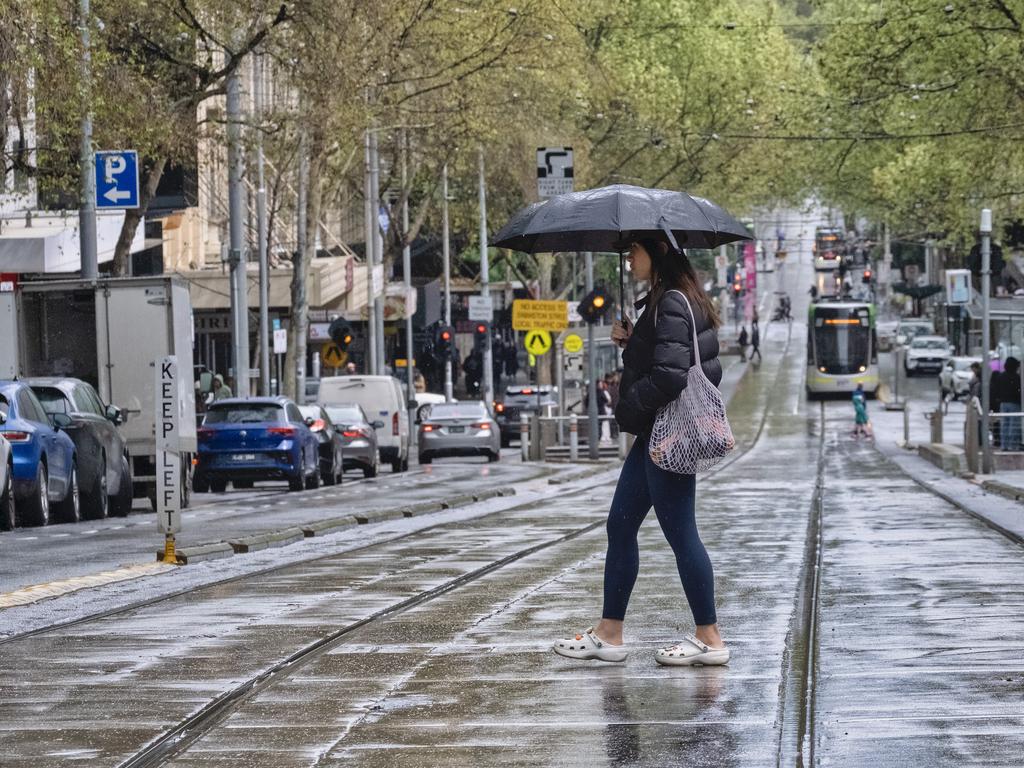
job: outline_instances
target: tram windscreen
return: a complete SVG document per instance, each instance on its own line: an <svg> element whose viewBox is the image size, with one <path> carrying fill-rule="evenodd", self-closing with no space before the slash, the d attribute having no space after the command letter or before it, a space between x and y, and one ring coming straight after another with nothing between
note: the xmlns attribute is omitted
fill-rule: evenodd
<svg viewBox="0 0 1024 768"><path fill-rule="evenodd" d="M856 374L864 371L870 363L871 353L871 334L869 310L865 307L818 307L814 311L814 342L815 364L821 372L834 375Z"/></svg>

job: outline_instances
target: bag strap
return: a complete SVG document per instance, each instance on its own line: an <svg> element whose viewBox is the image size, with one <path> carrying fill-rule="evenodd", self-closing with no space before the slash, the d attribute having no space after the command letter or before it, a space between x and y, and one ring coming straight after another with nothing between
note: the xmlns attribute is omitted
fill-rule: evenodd
<svg viewBox="0 0 1024 768"><path fill-rule="evenodd" d="M694 355L697 366L701 365L698 336L695 320L691 305L686 294L677 289L671 289L665 294L674 292L682 296L688 308L691 319L691 329L693 336L693 345ZM657 307L655 307L654 321L656 327L657 319Z"/></svg>

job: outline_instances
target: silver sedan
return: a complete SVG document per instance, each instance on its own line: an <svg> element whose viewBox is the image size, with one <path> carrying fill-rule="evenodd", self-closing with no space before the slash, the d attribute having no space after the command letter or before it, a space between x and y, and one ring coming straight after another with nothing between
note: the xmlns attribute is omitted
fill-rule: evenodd
<svg viewBox="0 0 1024 768"><path fill-rule="evenodd" d="M445 456L468 456L485 455L491 463L500 459L500 432L497 424L490 415L482 400L434 404L423 417L419 433L419 460L421 464L428 464L435 458Z"/></svg>

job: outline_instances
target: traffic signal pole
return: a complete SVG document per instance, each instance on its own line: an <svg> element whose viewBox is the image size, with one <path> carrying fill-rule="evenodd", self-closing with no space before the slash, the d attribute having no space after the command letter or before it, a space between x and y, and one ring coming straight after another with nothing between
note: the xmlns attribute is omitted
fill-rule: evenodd
<svg viewBox="0 0 1024 768"><path fill-rule="evenodd" d="M444 288L444 310L445 326L451 327L451 298L450 265L449 223L448 200L448 167L446 162L442 169L442 245ZM445 361L445 375L444 392L446 401L451 402L453 398L453 375L451 354L447 354Z"/></svg>
<svg viewBox="0 0 1024 768"><path fill-rule="evenodd" d="M92 113L90 18L90 0L80 0L79 5L82 49L81 68L82 82L86 91L81 122L79 239L80 243L80 264L81 274L84 279L91 280L98 278L98 267L95 200L96 196L95 161L92 143Z"/></svg>
<svg viewBox="0 0 1024 768"><path fill-rule="evenodd" d="M478 151L479 186L481 282L481 295L485 298L489 298L489 269L488 246L486 215L486 199L483 146ZM491 326L493 319L493 312L487 323L487 332L483 347L483 379L484 385L483 398L489 412L492 408L495 399L493 369L493 355Z"/></svg>
<svg viewBox="0 0 1024 768"><path fill-rule="evenodd" d="M364 138L364 222L365 233L364 241L367 293L367 311L366 334L364 347L365 359L364 366L366 374L375 374L377 370L377 357L376 330L374 309L373 270L376 212L374 211L373 198L371 191L371 132L367 128Z"/></svg>
<svg viewBox="0 0 1024 768"><path fill-rule="evenodd" d="M595 328L593 323L587 323L587 356L588 378L588 457L595 460L599 458L599 433L596 379L597 372L596 367ZM585 255L586 274L585 281L585 287L588 294L594 290L594 272L593 253L588 251Z"/></svg>
<svg viewBox="0 0 1024 768"><path fill-rule="evenodd" d="M401 169L401 180L404 197L402 208L402 237L404 243L402 253L404 287L406 292L405 315L407 392L407 397L410 404L415 401L414 372L414 359L413 318L409 310L409 303L412 292L411 261L411 246L408 240L409 232L409 206L407 186L408 137L406 132L403 128L401 155L402 162ZM415 417L415 409L410 406L410 428L414 434L413 423Z"/></svg>

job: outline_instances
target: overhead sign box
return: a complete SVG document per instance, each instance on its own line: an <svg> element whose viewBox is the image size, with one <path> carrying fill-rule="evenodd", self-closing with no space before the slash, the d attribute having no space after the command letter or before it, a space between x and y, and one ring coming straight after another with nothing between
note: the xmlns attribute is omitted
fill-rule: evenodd
<svg viewBox="0 0 1024 768"><path fill-rule="evenodd" d="M565 330L568 326L568 307L566 301L550 301L517 299L513 302L512 323L514 330Z"/></svg>

